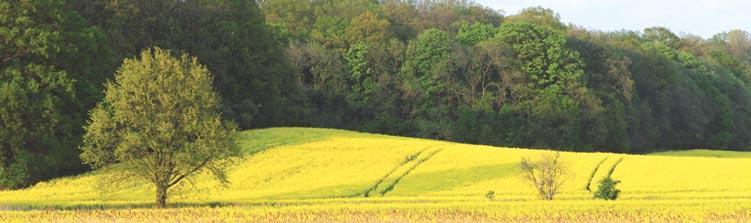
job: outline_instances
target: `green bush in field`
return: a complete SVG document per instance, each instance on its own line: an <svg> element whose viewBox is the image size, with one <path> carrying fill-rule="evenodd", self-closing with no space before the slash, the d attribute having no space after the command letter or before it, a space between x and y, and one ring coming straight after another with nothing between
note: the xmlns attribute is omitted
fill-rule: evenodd
<svg viewBox="0 0 751 223"><path fill-rule="evenodd" d="M494 200L495 196L495 192L491 190L490 190L486 192L485 197L489 200Z"/></svg>
<svg viewBox="0 0 751 223"><path fill-rule="evenodd" d="M621 191L620 190L616 188L616 185L621 182L620 181L612 179L609 175L605 177L599 181L599 185L597 190L594 194L594 198L597 198L605 200L616 200L618 197Z"/></svg>

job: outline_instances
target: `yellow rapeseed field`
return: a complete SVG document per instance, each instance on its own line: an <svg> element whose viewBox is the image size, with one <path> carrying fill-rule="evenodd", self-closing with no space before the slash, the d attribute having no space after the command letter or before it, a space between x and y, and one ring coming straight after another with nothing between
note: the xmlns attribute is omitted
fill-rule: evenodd
<svg viewBox="0 0 751 223"><path fill-rule="evenodd" d="M684 221L750 221L751 215L751 156L741 152L688 151L643 155L565 152L561 154L571 173L566 179L562 192L554 201L539 201L532 187L520 179L517 164L522 157L534 158L548 151L471 145L429 140L359 133L339 130L300 128L275 128L242 132L239 140L246 154L238 158L228 172L229 184L219 184L206 173L191 179L172 191L169 202L176 208L164 210L150 209L153 198L153 188L144 181L127 176L115 167L41 183L26 189L0 192L0 222L131 222L173 222L177 221L226 222L266 221L287 222L353 221L358 222L451 221L457 222L524 221L563 221L586 222L610 221L629 222L654 221L661 222ZM621 197L615 201L593 200L591 190L596 189L598 180L607 175L612 168L612 178L620 181ZM491 201L484 196L489 190L495 193Z"/></svg>

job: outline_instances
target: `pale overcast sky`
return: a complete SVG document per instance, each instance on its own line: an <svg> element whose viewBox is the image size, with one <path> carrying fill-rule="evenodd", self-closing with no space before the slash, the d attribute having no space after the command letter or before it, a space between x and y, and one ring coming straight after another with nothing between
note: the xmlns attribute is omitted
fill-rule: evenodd
<svg viewBox="0 0 751 223"><path fill-rule="evenodd" d="M733 29L742 29L751 32L751 0L610 0L475 0L479 3L492 8L504 11L505 15L515 14L521 9L532 6L541 6L552 9L559 14L564 23L571 23L591 29L609 31L625 29L630 30L641 30L646 27L657 26L663 26L667 27L677 34L684 33L691 33L707 38L715 34Z"/></svg>

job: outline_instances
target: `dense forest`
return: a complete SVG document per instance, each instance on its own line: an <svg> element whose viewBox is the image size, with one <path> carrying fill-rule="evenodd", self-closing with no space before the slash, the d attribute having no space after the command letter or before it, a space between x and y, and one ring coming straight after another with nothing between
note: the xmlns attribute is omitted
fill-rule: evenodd
<svg viewBox="0 0 751 223"><path fill-rule="evenodd" d="M135 0L1 0L0 5L0 183L0 189L24 186L50 177L81 172L86 169L78 157L89 111L104 97L102 91L124 59L137 56L143 49L158 47L195 56L215 76L213 85L220 96L223 117L244 129L278 126L304 126L327 127L491 145L551 148L563 150L641 153L655 150L698 148L746 150L751 142L751 38L746 31L732 30L707 39L689 34L678 35L660 26L637 31L601 32L562 23L556 12L543 8L529 8L511 16L469 1L445 0Z"/></svg>

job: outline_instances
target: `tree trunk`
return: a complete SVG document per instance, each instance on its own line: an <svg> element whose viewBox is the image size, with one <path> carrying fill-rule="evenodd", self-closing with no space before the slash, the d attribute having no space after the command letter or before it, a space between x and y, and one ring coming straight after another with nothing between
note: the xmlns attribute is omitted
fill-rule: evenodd
<svg viewBox="0 0 751 223"><path fill-rule="evenodd" d="M156 187L156 207L159 208L166 208L167 196L167 186L162 184L157 184Z"/></svg>

